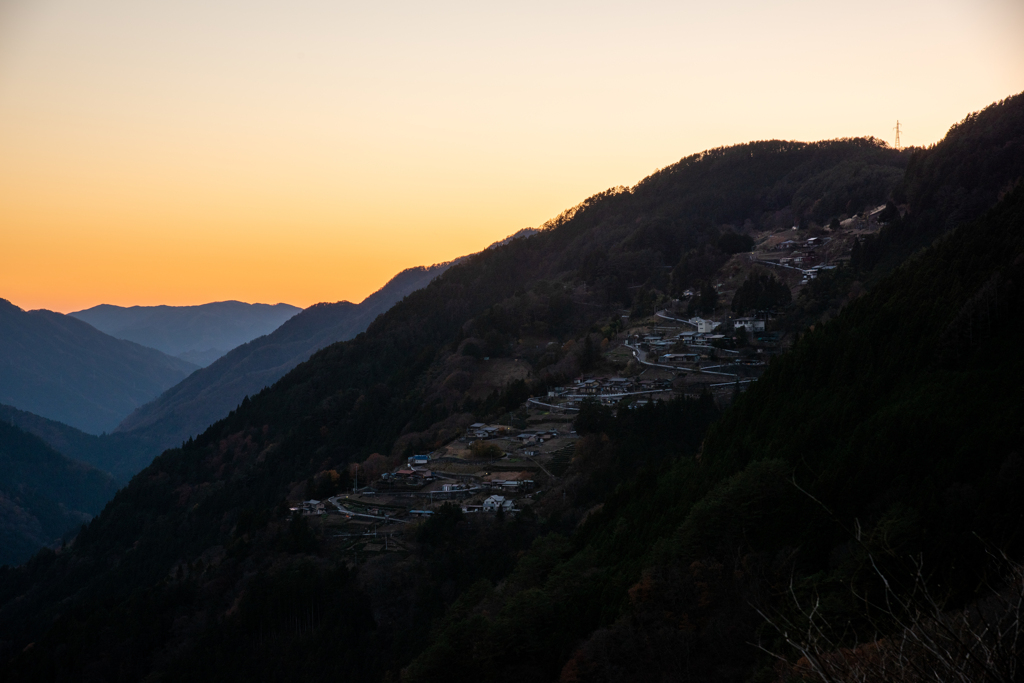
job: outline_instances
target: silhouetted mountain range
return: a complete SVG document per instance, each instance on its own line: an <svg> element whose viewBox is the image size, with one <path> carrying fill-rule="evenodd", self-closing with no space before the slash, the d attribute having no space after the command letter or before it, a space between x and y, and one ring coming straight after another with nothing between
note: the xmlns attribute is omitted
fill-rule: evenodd
<svg viewBox="0 0 1024 683"><path fill-rule="evenodd" d="M97 329L116 338L135 342L183 359L203 368L231 349L271 332L303 309L286 304L251 304L235 301L226 301L193 306L143 306L123 307L105 304L67 314L91 325Z"/></svg>
<svg viewBox="0 0 1024 683"><path fill-rule="evenodd" d="M0 419L37 436L66 457L84 462L112 475L117 481L126 482L164 449L204 430L206 426L227 414L247 395L269 385L318 349L361 332L374 318L410 292L422 287L451 264L441 264L436 266L410 268L400 273L362 303L317 304L286 323L284 328L236 349L212 367L201 370L199 375L168 389L163 396L128 419L146 423L128 430L119 430L97 436L70 425L66 419L72 412L59 413L52 419L17 405L0 405ZM45 311L45 318L82 330L87 337L114 343L115 349L127 343L131 349L139 349L136 345L107 337L79 321ZM133 310L102 306L88 310L108 314L108 322L117 321ZM118 376L104 380L116 384ZM144 354L155 355L155 351L144 349ZM66 399L75 408L73 397ZM170 307L151 307L155 309L174 309Z"/></svg>
<svg viewBox="0 0 1024 683"><path fill-rule="evenodd" d="M0 564L17 564L91 518L118 489L165 447L185 437L163 433L167 420L127 433L92 435L63 422L0 403ZM363 331L371 320L413 290L423 287L451 264L443 264L427 268L412 268L398 274L387 285L358 305L347 302L315 305L278 333L244 345L213 369L201 370L196 382L179 385L167 393L178 399L200 385L203 389L192 394L192 400L178 405L183 424L195 434L234 408L243 397L271 383L320 348ZM34 348L37 352L36 367L45 368L52 362L43 353L55 352L56 365L94 364L85 386L97 380L116 386L126 364L109 366L113 376L103 378L103 360L126 350L130 358L156 359L187 368L185 362L96 331L86 322L96 322L155 341L157 324L167 325L169 340L165 348L174 351L173 321L180 320L209 339L218 333L217 314L227 312L230 326L251 311L249 305L232 302L183 309L160 307L123 309L104 305L68 317L46 311L24 312L2 301L7 307L7 350ZM17 387L12 378L43 392L46 379L0 375L5 389ZM262 307L263 323L301 309L280 305ZM63 399L69 408L56 416L65 417L83 411L74 394ZM25 363L18 355L7 359L7 368ZM231 339L230 334L244 334L236 323L233 332L222 332L220 339ZM45 335L52 330L60 330L56 340ZM196 338L182 333L176 340ZM125 322L136 327L116 327Z"/></svg>
<svg viewBox="0 0 1024 683"><path fill-rule="evenodd" d="M132 342L116 339L75 318L45 310L25 311L0 298L0 402L64 423L93 434L112 430L130 412L179 382L197 368L194 364Z"/></svg>
<svg viewBox="0 0 1024 683"><path fill-rule="evenodd" d="M423 287L451 266L453 262L426 267L409 268L399 273L380 289L358 304L348 302L320 303L303 310L271 333L240 346L165 392L155 400L132 413L117 428L117 434L142 437L157 447L152 454L202 432L210 424L234 409L246 395L254 394L271 385L318 350L335 342L350 339L366 329L372 321L410 293Z"/></svg>

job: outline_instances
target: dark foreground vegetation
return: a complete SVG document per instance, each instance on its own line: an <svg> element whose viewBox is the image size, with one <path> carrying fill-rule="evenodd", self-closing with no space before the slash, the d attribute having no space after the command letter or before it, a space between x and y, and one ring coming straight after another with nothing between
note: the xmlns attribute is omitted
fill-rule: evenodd
<svg viewBox="0 0 1024 683"><path fill-rule="evenodd" d="M400 303L352 341L331 345L190 442L166 452L132 480L63 552L44 550L22 567L0 569L0 658L4 680L142 681L181 680L707 681L846 680L850 661L865 670L894 653L893 642L925 642L943 618L1001 619L1023 554L1022 360L1016 349L1024 329L1024 97L1017 96L967 119L935 148L900 153L872 140L742 145L690 157L631 188L602 193L550 223L547 230L472 257ZM677 290L701 285L739 243L722 235L766 225L820 224L889 199L906 207L847 267L807 288L787 314L798 321L842 303L840 314L811 328L724 412L708 395L617 411L588 403L579 414L576 456L556 487L515 518L472 518L448 506L420 526L408 551L352 563L315 524L289 515L283 501L296 486L346 488L348 467L379 453L407 455L445 443L473 419L511 411L528 396L603 362L597 350L628 310L640 314ZM477 356L524 358L535 377L482 398L469 392ZM557 339L555 344L528 344L530 336ZM921 647L916 665L934 667Z"/></svg>

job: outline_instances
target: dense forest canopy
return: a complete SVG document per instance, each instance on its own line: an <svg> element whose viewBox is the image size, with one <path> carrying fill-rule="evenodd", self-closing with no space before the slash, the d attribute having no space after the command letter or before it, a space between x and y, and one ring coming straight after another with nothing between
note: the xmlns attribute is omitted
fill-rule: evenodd
<svg viewBox="0 0 1024 683"><path fill-rule="evenodd" d="M750 275L736 292L731 305L732 310L741 315L753 311L765 311L783 306L792 300L792 295L787 285L775 277L773 273L761 272Z"/></svg>

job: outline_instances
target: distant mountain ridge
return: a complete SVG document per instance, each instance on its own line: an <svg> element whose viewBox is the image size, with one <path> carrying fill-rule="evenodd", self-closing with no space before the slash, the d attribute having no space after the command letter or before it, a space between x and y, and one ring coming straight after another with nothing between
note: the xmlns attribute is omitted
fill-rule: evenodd
<svg viewBox="0 0 1024 683"><path fill-rule="evenodd" d="M116 339L75 318L46 310L25 311L0 298L0 402L70 425L85 432L96 434L114 429L124 416L183 379L198 367L193 364L132 342Z"/></svg>
<svg viewBox="0 0 1024 683"><path fill-rule="evenodd" d="M421 266L402 270L380 289L357 305L347 301L317 304L300 312L271 333L240 346L132 413L117 427L116 434L142 437L160 445L160 449L180 444L184 440L205 430L210 424L223 417L236 407L246 395L254 394L271 385L318 350L336 342L350 339L366 329L374 319L411 293L425 286L457 261L425 267Z"/></svg>
<svg viewBox="0 0 1024 683"><path fill-rule="evenodd" d="M286 304L252 304L236 301L224 301L192 306L139 306L125 307L103 304L67 315L88 323L97 329L116 338L135 342L183 359L203 368L228 351L256 338L270 333L303 309Z"/></svg>
<svg viewBox="0 0 1024 683"><path fill-rule="evenodd" d="M150 420L134 431L117 431L96 437L64 422L0 403L0 563L19 564L44 545L52 545L60 536L96 514L124 482L149 464L163 450L202 430L232 410L246 394L254 394L320 349L340 339L349 339L365 329L376 317L411 292L422 287L449 267L451 263L405 269L360 304L346 302L316 304L293 318L276 332L240 346L208 368L196 371L196 376L172 388L136 417ZM177 361L154 350L111 338L82 321L50 312L32 312L53 323L59 322L111 343ZM117 307L98 307L98 313L118 317ZM17 452L14 461L7 454L12 448Z"/></svg>

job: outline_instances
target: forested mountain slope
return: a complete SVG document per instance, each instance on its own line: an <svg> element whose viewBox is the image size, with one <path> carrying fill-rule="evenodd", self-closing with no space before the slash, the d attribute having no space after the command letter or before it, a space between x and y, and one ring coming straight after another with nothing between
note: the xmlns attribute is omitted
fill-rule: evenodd
<svg viewBox="0 0 1024 683"><path fill-rule="evenodd" d="M410 293L424 287L452 264L439 265L406 269L394 277L383 287L359 304L346 302L316 304L294 316L273 332L240 346L131 414L118 427L117 433L146 443L152 455L197 434L232 410L245 396L256 393L275 382L317 350L338 341L349 339L361 332L378 316Z"/></svg>
<svg viewBox="0 0 1024 683"><path fill-rule="evenodd" d="M5 300L0 300L0 402L64 423L93 434L110 431L129 413L186 377L196 366L153 349L114 338L77 319L47 310L24 311Z"/></svg>
<svg viewBox="0 0 1024 683"><path fill-rule="evenodd" d="M525 582L485 587L466 595L436 629L427 648L405 671L404 680L591 680L772 680L776 662L749 644L759 642L794 661L801 655L789 649L754 608L780 622L808 628L798 605L819 602L817 620L834 640L849 647L876 638L877 628L893 628L892 615L866 608L865 599L885 605L885 579L903 598L911 591L921 561L933 591L952 608L971 600L986 580L1000 584L1000 552L1019 560L1024 554L1024 502L1018 494L1024 475L1019 448L1024 410L1024 364L1013 350L1024 326L1024 186L987 217L964 227L904 266L773 363L768 373L711 429L698 458L678 460L655 476L641 476L619 489L553 559L536 545L515 570L542 565ZM623 464L636 458L641 433L622 412L617 419L598 410L586 419L588 430L610 437L608 459ZM668 438L654 448L669 448Z"/></svg>
<svg viewBox="0 0 1024 683"><path fill-rule="evenodd" d="M928 245L937 237L961 222L972 218L988 208L1024 179L1024 109L1019 95L996 103L982 111L974 113L952 127L941 143L914 153L904 181L893 191L893 201L907 205L909 213L902 221L886 227L877 235L867 238L853 258L854 269L862 272L874 269L880 273L887 272L915 250Z"/></svg>
<svg viewBox="0 0 1024 683"><path fill-rule="evenodd" d="M286 304L251 304L235 301L225 301L193 306L141 306L123 307L105 304L69 314L118 339L123 339L156 349L204 367L235 347L270 333L303 309Z"/></svg>
<svg viewBox="0 0 1024 683"><path fill-rule="evenodd" d="M80 461L112 475L114 479L122 484L130 480L131 476L148 464L153 459L153 446L133 437L117 434L105 434L98 436L86 433L71 426L5 405L0 404L0 421L17 427L24 431L37 436L52 448L69 459Z"/></svg>
<svg viewBox="0 0 1024 683"><path fill-rule="evenodd" d="M64 457L37 438L0 419L0 564L17 564L25 561L35 554L41 546L55 543L65 534L72 534L102 508L118 488L110 475Z"/></svg>
<svg viewBox="0 0 1024 683"><path fill-rule="evenodd" d="M446 441L468 420L498 416L534 392L597 364L592 336L613 335L623 306L685 284L722 261L721 234L751 224L785 227L806 219L819 221L884 201L900 183L909 157L866 139L811 144L764 142L716 150L685 159L636 185L594 196L530 237L470 257L396 305L352 340L328 346L181 448L168 450L134 478L63 554L42 553L26 566L0 573L0 652L11 680L275 679L436 680L773 680L772 662L748 644L759 638L788 656L749 605L786 613L790 576L801 594L825 592L830 616L861 620L848 588L877 589L864 574L864 551L843 528L858 519L869 550L896 576L907 553L919 548L961 601L978 583L964 579L982 564L965 535L981 528L987 541L1016 553L1019 504L998 483L1018 476L1005 447L1020 431L1006 416L1020 413L1020 395L1000 396L1021 375L1017 362L998 353L1019 331L1021 192L907 264L796 345L711 430L719 410L707 396L619 412L589 407L575 423L583 438L566 476L524 516L491 524L473 523L449 507L420 527L412 549L353 567L335 543L283 506L289 491L334 470L346 486L348 467L375 452L402 455ZM480 399L467 390L481 365L469 347L494 357L514 355L529 364L535 380ZM946 443L918 440L940 418ZM979 399L977 411L951 408L964 391ZM1006 327L986 326L982 310L1006 313ZM871 441L878 429L893 439L905 431L911 438L886 444ZM955 434L983 436L983 454ZM942 516L924 517L945 502Z"/></svg>

